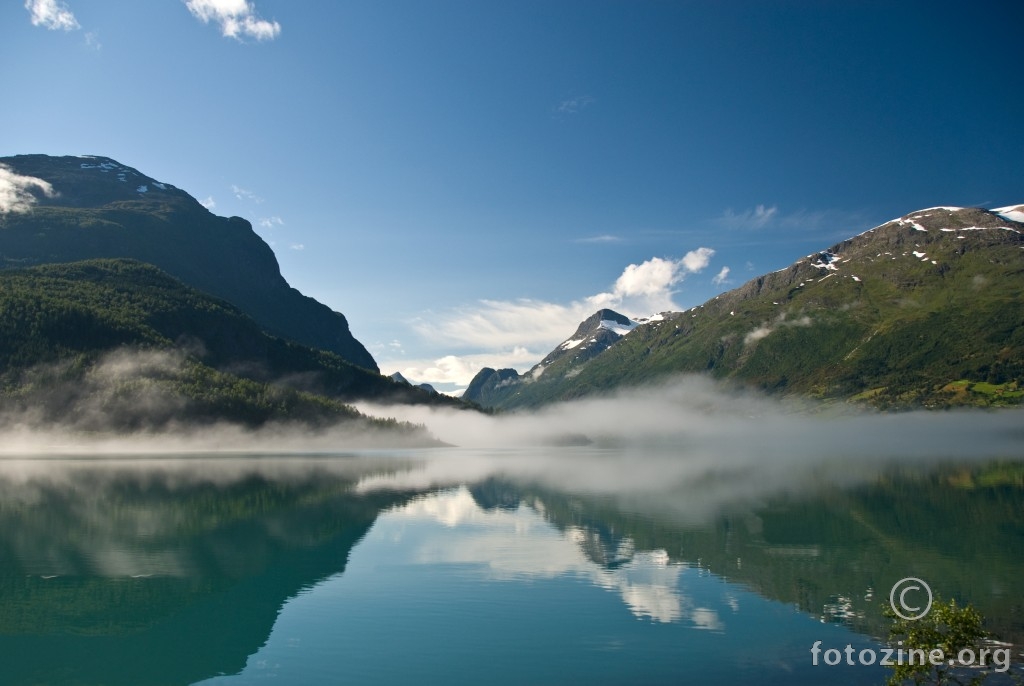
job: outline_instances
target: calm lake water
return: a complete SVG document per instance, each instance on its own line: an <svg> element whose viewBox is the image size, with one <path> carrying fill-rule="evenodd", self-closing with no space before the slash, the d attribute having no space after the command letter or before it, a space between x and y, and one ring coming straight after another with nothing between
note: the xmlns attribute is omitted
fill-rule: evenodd
<svg viewBox="0 0 1024 686"><path fill-rule="evenodd" d="M691 469L678 453L567 448L507 451L435 450L328 455L0 459L0 684L197 684L477 684L884 683L884 667L811 665L810 646L872 648L887 627L880 613L894 582L909 575L925 579L937 593L976 605L1003 639L1024 644L1024 468L1013 462L846 468L838 472L819 466L781 471Z"/></svg>

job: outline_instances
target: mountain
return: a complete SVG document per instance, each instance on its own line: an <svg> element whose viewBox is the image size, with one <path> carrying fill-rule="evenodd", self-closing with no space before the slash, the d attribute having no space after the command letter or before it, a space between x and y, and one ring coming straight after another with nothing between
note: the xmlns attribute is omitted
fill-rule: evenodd
<svg viewBox="0 0 1024 686"><path fill-rule="evenodd" d="M508 368L497 370L484 366L473 378L467 388L461 396L463 400L476 403L484 407L499 407L523 382L525 377L521 377L515 369Z"/></svg>
<svg viewBox="0 0 1024 686"><path fill-rule="evenodd" d="M521 383L528 383L538 378L550 367L562 360L562 368L574 368L597 356L637 326L638 322L610 309L601 309L582 322L572 336L559 345L525 375L521 377L516 370L507 368L498 370L486 367L476 374L461 398L487 407L501 406L516 393Z"/></svg>
<svg viewBox="0 0 1024 686"><path fill-rule="evenodd" d="M596 353L573 354L601 312L522 378L506 380L498 393L475 402L499 408L528 407L657 381L675 373L698 373L779 394L861 402L884 408L1018 404L1024 393L1024 205L991 210L942 207L913 212L794 262L791 266L754 279L689 311L660 314L638 325Z"/></svg>
<svg viewBox="0 0 1024 686"><path fill-rule="evenodd" d="M546 369L562 359L571 359L573 364L581 364L598 355L635 328L638 323L610 309L601 309L582 322L572 336L547 355L531 373L537 377Z"/></svg>
<svg viewBox="0 0 1024 686"><path fill-rule="evenodd" d="M413 384L406 379L400 372L395 372L388 377L398 383L399 383L415 387L434 394L439 393L431 384L427 383Z"/></svg>
<svg viewBox="0 0 1024 686"><path fill-rule="evenodd" d="M394 382L327 351L311 348L266 334L257 323L233 305L191 288L151 265L131 260L95 260L0 270L0 407L7 422L29 419L32 423L92 431L166 428L174 424L210 424L223 420L249 426L292 421L321 426L349 420L368 421L344 402L368 398L384 402L459 405L459 401ZM370 428L394 428L391 423L370 423Z"/></svg>
<svg viewBox="0 0 1024 686"><path fill-rule="evenodd" d="M188 193L106 157L55 157L44 155L21 155L0 158L0 169L17 178L15 211L0 211L0 268L107 258L129 258L153 264L188 285L234 304L271 334L334 353L358 366L377 371L377 365L365 348L350 333L346 317L292 288L283 277L273 251L253 230L249 221L236 217L227 218L214 215Z"/></svg>

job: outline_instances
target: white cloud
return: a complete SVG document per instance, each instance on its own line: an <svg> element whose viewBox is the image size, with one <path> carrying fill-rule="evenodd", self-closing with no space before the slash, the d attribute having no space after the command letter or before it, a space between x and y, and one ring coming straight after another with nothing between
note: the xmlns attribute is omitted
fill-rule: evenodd
<svg viewBox="0 0 1024 686"><path fill-rule="evenodd" d="M231 189L236 198L240 200L248 200L258 204L264 202L264 199L253 192L233 184L232 183Z"/></svg>
<svg viewBox="0 0 1024 686"><path fill-rule="evenodd" d="M0 165L0 214L13 213L24 213L30 211L32 206L37 200L31 192L34 187L48 197L54 197L56 194L51 184L41 179L33 177L20 175L4 165Z"/></svg>
<svg viewBox="0 0 1024 686"><path fill-rule="evenodd" d="M586 299L584 303L590 311L606 307L619 310L629 316L644 316L663 311L678 309L672 298L674 294L673 288L689 274L698 273L706 268L715 252L712 248L701 247L688 253L678 260L665 259L656 257L639 264L632 264L626 267L621 276L617 279L611 292L597 294Z"/></svg>
<svg viewBox="0 0 1024 686"><path fill-rule="evenodd" d="M99 40L98 34L95 32L87 32L85 35L85 44L87 48L98 51L102 49L102 44Z"/></svg>
<svg viewBox="0 0 1024 686"><path fill-rule="evenodd" d="M595 98L589 95L581 95L569 98L560 102L555 109L558 114L575 114L596 102Z"/></svg>
<svg viewBox="0 0 1024 686"><path fill-rule="evenodd" d="M26 0L25 7L30 13L33 26L41 26L48 29L69 31L79 29L80 25L68 6L59 0Z"/></svg>
<svg viewBox="0 0 1024 686"><path fill-rule="evenodd" d="M300 243L294 243L296 244L292 244L288 247L292 250L301 251L305 249L305 248L304 244Z"/></svg>
<svg viewBox="0 0 1024 686"><path fill-rule="evenodd" d="M460 308L441 315L420 318L412 322L412 327L424 338L448 345L492 349L509 349L516 345L541 346L557 343L567 334L566 326L577 322L599 308L579 302L565 305L529 299L510 301L482 300L472 307Z"/></svg>
<svg viewBox="0 0 1024 686"><path fill-rule="evenodd" d="M514 347L509 350L504 351L464 355L448 355L437 359L378 361L383 373L388 374L398 371L412 383L451 384L465 387L482 368L487 367L496 369L514 368L521 372L525 371L539 360L543 355L535 353L524 347Z"/></svg>
<svg viewBox="0 0 1024 686"><path fill-rule="evenodd" d="M715 285L721 285L727 283L728 276L731 270L728 266L723 266L722 268L716 276L712 278L712 283Z"/></svg>
<svg viewBox="0 0 1024 686"><path fill-rule="evenodd" d="M674 282L679 263L659 258L653 258L640 264L631 264L627 266L620 277L616 280L612 296L616 298L643 295L651 295L661 292L669 285Z"/></svg>
<svg viewBox="0 0 1024 686"><path fill-rule="evenodd" d="M612 235L605 234L596 236L581 238L576 240L577 243L609 243L620 242L624 239L620 237Z"/></svg>
<svg viewBox="0 0 1024 686"><path fill-rule="evenodd" d="M783 313L778 316L773 324L763 323L759 326L745 335L744 340L744 344L751 344L767 337L774 331L782 327L807 327L811 326L813 322L809 316L805 315L793 320L787 320L787 313Z"/></svg>
<svg viewBox="0 0 1024 686"><path fill-rule="evenodd" d="M712 248L701 247L694 251L688 252L681 260L683 266L689 273L698 273L708 266L711 257L716 253Z"/></svg>
<svg viewBox="0 0 1024 686"><path fill-rule="evenodd" d="M744 339L744 344L749 344L760 340L768 336L772 332L772 328L768 324L764 324L747 333Z"/></svg>
<svg viewBox="0 0 1024 686"><path fill-rule="evenodd" d="M726 228L749 228L758 229L764 227L777 217L778 210L776 206L767 207L763 205L758 205L753 209L749 209L738 213L730 209L725 210L719 218L718 223Z"/></svg>
<svg viewBox="0 0 1024 686"><path fill-rule="evenodd" d="M260 41L273 39L280 34L281 27L278 22L264 20L257 15L253 4L245 0L186 0L186 5L191 14L204 23L214 22L220 25L223 36L240 40L245 37L252 38Z"/></svg>
<svg viewBox="0 0 1024 686"><path fill-rule="evenodd" d="M452 355L432 362L429 380L422 372L401 370L410 379L420 373L421 380L466 383L482 366L528 368L567 336L578 323L599 309L610 308L632 317L648 316L657 312L682 309L673 302L674 289L688 274L697 273L707 266L714 250L702 246L679 259L653 258L642 263L627 266L609 291L564 304L528 299L507 301L482 300L474 305L441 314L421 317L411 323L413 329L423 338L443 346L492 351L462 356ZM513 358L519 363L509 364L508 353L494 352L514 350ZM539 354L530 353L528 349L545 351Z"/></svg>
<svg viewBox="0 0 1024 686"><path fill-rule="evenodd" d="M270 217L266 217L258 219L258 224L260 227L270 229L276 226L284 226L284 221L278 216L274 216Z"/></svg>
<svg viewBox="0 0 1024 686"><path fill-rule="evenodd" d="M208 196L208 197L200 202L200 204L209 210L213 210L216 206L216 202L212 196Z"/></svg>

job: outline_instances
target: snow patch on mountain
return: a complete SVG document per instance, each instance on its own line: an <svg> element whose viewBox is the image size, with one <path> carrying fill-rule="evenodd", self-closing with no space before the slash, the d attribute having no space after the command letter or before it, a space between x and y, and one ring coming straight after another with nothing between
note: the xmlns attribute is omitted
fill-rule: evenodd
<svg viewBox="0 0 1024 686"><path fill-rule="evenodd" d="M1016 222L1024 223L1024 205L1016 205L993 209L992 212L1005 219Z"/></svg>
<svg viewBox="0 0 1024 686"><path fill-rule="evenodd" d="M971 231L994 230L1001 230L1010 231L1016 233L1020 233L1020 231L1016 229L1009 227L1001 226L999 227L967 227L959 229L961 231Z"/></svg>
<svg viewBox="0 0 1024 686"><path fill-rule="evenodd" d="M640 324L637 322L632 320L628 326L617 321L609 320L601 320L598 326L598 328L606 329L621 336L624 336L636 328Z"/></svg>
<svg viewBox="0 0 1024 686"><path fill-rule="evenodd" d="M838 260L837 256L828 251L824 251L818 254L818 261L811 264L812 267L825 269L833 271L837 271L839 269L834 265Z"/></svg>

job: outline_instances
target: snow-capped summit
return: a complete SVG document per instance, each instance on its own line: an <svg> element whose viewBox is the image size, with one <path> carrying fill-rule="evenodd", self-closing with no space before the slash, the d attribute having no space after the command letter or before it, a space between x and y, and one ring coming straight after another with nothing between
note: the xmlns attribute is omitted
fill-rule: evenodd
<svg viewBox="0 0 1024 686"><path fill-rule="evenodd" d="M563 371L566 364L570 367L583 363L597 356L642 324L663 319L662 314L643 320L634 320L610 309L601 309L582 322L573 335L557 346L543 360L521 376L513 369L496 370L485 367L476 375L464 394L463 399L489 406L496 404L502 397L516 393L518 385L531 383L541 378L547 368L558 361ZM568 374L574 374L570 368Z"/></svg>
<svg viewBox="0 0 1024 686"><path fill-rule="evenodd" d="M545 368L557 360L569 355L581 362L595 356L637 327L640 323L610 309L601 309L582 322L572 336L558 346L539 363L538 367Z"/></svg>

